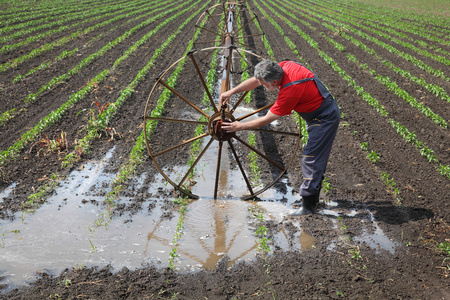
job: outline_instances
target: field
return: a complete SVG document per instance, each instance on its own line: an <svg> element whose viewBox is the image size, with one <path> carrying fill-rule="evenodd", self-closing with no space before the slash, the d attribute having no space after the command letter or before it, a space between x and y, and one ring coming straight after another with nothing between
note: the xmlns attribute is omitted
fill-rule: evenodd
<svg viewBox="0 0 450 300"><path fill-rule="evenodd" d="M252 67L262 58L297 61L309 67L333 94L341 110L341 123L332 151L317 215L292 218L287 214L294 209L301 180L301 148L292 156L296 139L283 132L302 132L301 145L308 139L304 123L294 114L282 118L264 131L243 132L242 141L233 147L202 135L219 95L224 51L220 28L229 3L220 6L220 1L151 1L133 0L111 1L10 1L0 0L0 249L0 299L406 299L450 299L450 42L449 1L348 1L247 0L234 7L236 46L245 50L232 57L231 86L252 75ZM262 108L277 98L275 93L258 88L246 97L239 115ZM251 200L241 200L252 186L263 187L279 176L281 180ZM181 193L164 178L178 182L184 175ZM159 152L156 165L147 148ZM194 161L205 148L203 160ZM271 164L264 158L265 154L277 163Z"/></svg>

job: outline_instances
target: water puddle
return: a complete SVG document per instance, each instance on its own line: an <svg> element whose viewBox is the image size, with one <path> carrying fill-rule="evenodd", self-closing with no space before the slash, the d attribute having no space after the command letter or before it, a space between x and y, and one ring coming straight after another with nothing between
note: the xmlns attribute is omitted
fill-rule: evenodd
<svg viewBox="0 0 450 300"><path fill-rule="evenodd" d="M105 227L102 218L106 210L103 205L104 197L116 175L105 173L104 169L115 149L111 149L101 161L92 161L73 171L67 179L60 183L54 194L34 213L17 216L14 222L0 221L0 272L1 284L7 284L8 290L36 279L36 271L46 271L56 275L68 268L73 268L110 265L116 270L126 267L133 269L148 265L168 267L173 238L175 234L179 216L177 211L167 211L164 200L155 196L146 200L144 204L156 203L151 210L142 209L135 215L114 216ZM216 200L206 198L193 201L188 204L183 226L183 235L176 246L179 257L175 260L175 266L179 271L213 270L222 258L227 257L227 267L242 261L252 261L257 253L258 240L254 235L255 223L250 211L261 210L265 220L271 224L272 247L287 251L308 251L314 248L315 239L302 230L301 219L291 221L294 227L289 233L283 224L286 215L293 210L291 204L300 198L283 178L281 182L287 186L285 194L273 188L262 193L258 202L240 200L229 195L246 190L235 170L225 170L227 178L224 189L229 191L228 199ZM369 215L360 235L353 237L355 241L365 243L379 251L383 249L393 254L397 245L386 236L368 209L360 208L349 211L339 210L337 202L330 202L318 212L338 226L338 216L356 218L362 214ZM171 186L166 185L164 178L158 173L147 190L152 195L158 195L157 191L172 190ZM143 173L133 181L130 191L143 188L147 173ZM206 173L194 188L201 189L211 184L211 176ZM14 189L14 184L0 193L2 199L10 196ZM337 241L331 241L328 250L333 251ZM127 203L130 199L122 197L119 203Z"/></svg>
<svg viewBox="0 0 450 300"><path fill-rule="evenodd" d="M13 222L0 221L1 238L0 265L0 283L9 286L5 291L25 284L36 279L36 271L40 272L47 271L55 276L67 268L74 268L111 265L116 271L126 267L133 269L148 265L167 267L179 216L177 211L170 211L173 217L167 217L168 210L164 205L164 200L157 197L146 199L146 203L157 203L150 211L142 209L131 217L126 214L120 217L114 216L105 227L104 194L110 190L110 184L117 175L103 172L115 149L111 149L102 160L89 162L72 172L65 180L61 182L53 194L36 212L27 214L18 214ZM286 195L272 189L260 195L263 202L241 201L235 198L220 200L202 199L190 202L185 216L183 234L177 246L177 253L181 256L175 261L176 269L183 271L190 271L202 269L213 270L224 256L228 257L228 267L240 261L252 261L257 253L257 240L254 235L255 228L251 218L250 210L258 206L263 210L267 220L273 219L278 223L289 210L280 200L286 201ZM288 242L289 236L281 229L275 235L277 245L283 249L301 251L308 248L302 244L311 242L299 237L294 245ZM150 195L158 195L157 191L172 190L172 186L167 186L162 176L157 174L148 189ZM226 186L233 186L234 190L244 189L242 181L236 180L233 171L225 170L229 172ZM148 174L144 173L134 180L130 190L136 190L142 187ZM14 184L1 192L2 199L14 191ZM288 201L293 203L298 197L291 190ZM211 179L205 177L203 185L210 184ZM119 203L128 203L129 199L122 197Z"/></svg>
<svg viewBox="0 0 450 300"><path fill-rule="evenodd" d="M342 225L338 224L337 218L357 218L358 215L363 216L367 216L370 221L367 226L360 226L362 233L353 237L352 240L363 243L376 250L376 254L382 250L389 251L392 255L399 244L389 238L380 227L375 219L373 213L369 209L364 207L356 209L354 208L349 211L337 210L338 203L334 201L329 201L326 205L326 207L320 210L319 213L330 218L334 224L334 228L338 228ZM328 250L333 250L336 246L334 241L328 246Z"/></svg>

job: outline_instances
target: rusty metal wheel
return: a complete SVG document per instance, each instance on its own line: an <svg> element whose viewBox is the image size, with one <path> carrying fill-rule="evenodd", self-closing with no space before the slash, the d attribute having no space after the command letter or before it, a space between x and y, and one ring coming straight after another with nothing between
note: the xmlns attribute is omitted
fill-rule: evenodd
<svg viewBox="0 0 450 300"><path fill-rule="evenodd" d="M254 198L274 185L285 173L294 160L301 145L301 130L296 128L272 128L251 130L259 134L255 144L248 142L249 130L231 134L221 131L220 125L222 121L246 121L269 109L273 104L272 102L254 110L244 100L248 92L232 99L229 107L223 107L218 103L219 93L229 89L230 82L241 82L239 64L228 64L212 91L208 86L206 76L209 67L197 63L199 55L212 49L228 53L227 60L232 62L233 53L239 53L238 58L243 54L256 55L231 45L227 47L215 47L196 51L192 51L174 63L158 77L148 97L144 114L144 134L148 152L154 164L163 177L179 191L191 198L220 198L239 197L246 200ZM171 82L171 76L182 66L184 70L175 86ZM261 174L255 178L255 165L259 165ZM240 183L245 183L245 189L234 188ZM249 155L253 155L257 163L250 163ZM224 154L224 144L228 146L229 152ZM272 139L273 145L265 145ZM221 88L217 85L221 81ZM224 172L225 167L230 170ZM201 177L203 183L199 184Z"/></svg>

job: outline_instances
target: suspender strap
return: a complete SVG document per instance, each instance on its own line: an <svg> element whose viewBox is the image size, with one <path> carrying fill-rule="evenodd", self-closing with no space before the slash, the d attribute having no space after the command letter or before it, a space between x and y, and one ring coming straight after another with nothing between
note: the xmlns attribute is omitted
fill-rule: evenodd
<svg viewBox="0 0 450 300"><path fill-rule="evenodd" d="M314 80L319 91L322 97L325 99L330 96L331 96L330 92L328 91L318 77L310 70L303 65L297 62L293 61L287 61L286 64L289 63L294 63L304 67L315 75L314 76L313 78L307 78L300 80L294 81L286 84L282 87L280 89L287 87L292 85L299 84L309 81Z"/></svg>
<svg viewBox="0 0 450 300"><path fill-rule="evenodd" d="M314 78L310 77L312 78L307 78L300 80L293 81L286 84L282 87L281 88L281 89L284 88L288 87L292 85L300 84L308 81L314 80Z"/></svg>

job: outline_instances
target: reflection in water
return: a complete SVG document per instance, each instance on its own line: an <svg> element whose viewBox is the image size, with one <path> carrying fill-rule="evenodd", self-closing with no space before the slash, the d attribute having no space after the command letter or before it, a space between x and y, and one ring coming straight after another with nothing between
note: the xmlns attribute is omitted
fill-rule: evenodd
<svg viewBox="0 0 450 300"><path fill-rule="evenodd" d="M225 200L218 200L214 201L206 200L199 200L191 203L188 207L189 211L186 216L185 221L185 238L181 239L178 251L187 258L181 257L181 261L192 260L198 265L208 270L215 269L217 262L226 254L229 258L229 265L233 265L236 261L254 256L257 245L255 238L251 229L247 224L249 203L241 201Z"/></svg>
<svg viewBox="0 0 450 300"><path fill-rule="evenodd" d="M105 164L112 156L112 150L100 161L93 161L72 172L65 181L60 184L53 195L34 213L26 216L23 222L18 214L14 222L0 221L0 230L2 234L0 241L0 273L3 278L0 283L8 285L8 289L35 279L36 270L57 274L66 268L70 268L82 265L87 267L111 265L117 271L123 267L138 268L148 264L167 267L178 220L178 213L163 208L165 199L154 197L146 201L154 206L149 214L145 209L134 215L114 216L107 228L99 226L92 235L87 227L92 227L104 211L101 204L105 198L96 194L101 190L107 194L110 182L115 178L115 174L108 174L103 171ZM228 267L240 261L251 260L257 253L257 240L254 235L255 228L251 219L249 210L255 206L262 209L265 221L272 222L271 233L272 244L279 249L288 251L308 251L312 249L315 242L313 238L302 230L301 219L293 220L289 233L284 224L284 217L291 211L290 204L299 199L298 195L287 185L288 192L283 194L272 188L260 195L261 202L243 201L235 199L221 200L201 199L189 203L183 226L183 234L177 246L177 252L180 256L175 266L180 270L187 271L202 269L213 270L224 256L228 256ZM387 238L372 217L370 226L375 226L375 231L363 228L363 234L355 239L393 252L396 244ZM164 179L158 173L149 189L151 195L168 194ZM228 170L227 189L246 189L245 184L232 170ZM14 184L1 192L2 199L14 192ZM143 185L145 174L135 182L134 190L138 190ZM339 216L344 213L336 213L331 203L328 210ZM324 208L320 213L333 221ZM122 197L119 202L127 203L129 199ZM352 211L346 216L355 216L357 211ZM202 183L194 187L201 188Z"/></svg>
<svg viewBox="0 0 450 300"><path fill-rule="evenodd" d="M361 226L362 233L359 235L352 238L353 240L367 243L368 246L376 250L377 254L381 250L386 250L393 254L398 243L392 240L386 236L384 232L380 227L375 219L373 213L369 209L364 207L360 208L353 208L349 211L344 211L337 209L338 203L334 201L327 202L326 208L322 209L319 213L325 216L338 217L355 217L358 215L368 215L370 220L368 228L367 226ZM334 228L338 228L340 226L335 218L330 218L334 224ZM334 249L335 245L333 240L328 247L329 250Z"/></svg>

